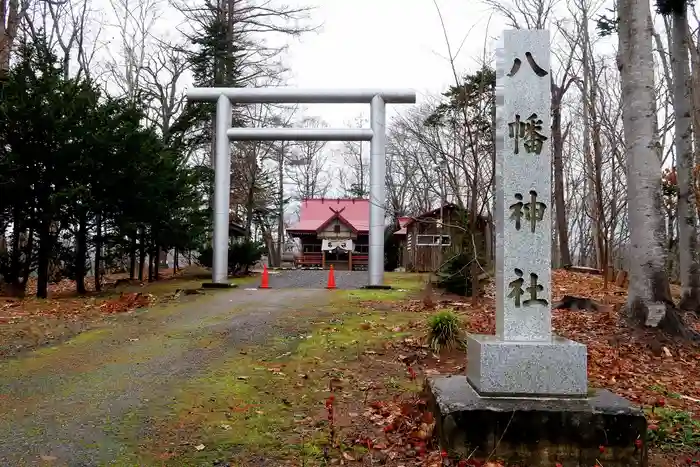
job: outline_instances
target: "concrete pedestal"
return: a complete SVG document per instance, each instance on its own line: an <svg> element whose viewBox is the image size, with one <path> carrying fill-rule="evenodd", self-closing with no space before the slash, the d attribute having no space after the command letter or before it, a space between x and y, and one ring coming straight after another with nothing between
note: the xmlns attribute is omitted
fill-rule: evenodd
<svg viewBox="0 0 700 467"><path fill-rule="evenodd" d="M468 335L467 340L467 353L468 357L467 378L481 396L531 396L586 397L588 392L587 371L587 350L585 345L554 335L550 341L504 341L492 335Z"/></svg>
<svg viewBox="0 0 700 467"><path fill-rule="evenodd" d="M425 387L426 399L436 419L436 434L442 448L453 454L470 455L477 459L500 458L511 464L532 467L551 467L559 463L564 467L588 467L594 465L609 467L647 467L647 456L645 440L647 423L642 410L620 397L606 390L593 390L587 398L492 398L480 396L462 375L429 379Z"/></svg>

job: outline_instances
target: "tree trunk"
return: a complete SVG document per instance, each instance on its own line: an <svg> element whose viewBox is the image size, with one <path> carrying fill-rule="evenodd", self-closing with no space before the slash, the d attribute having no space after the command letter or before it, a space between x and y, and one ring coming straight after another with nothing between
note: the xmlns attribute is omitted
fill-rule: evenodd
<svg viewBox="0 0 700 467"><path fill-rule="evenodd" d="M154 259L153 248L149 248L148 261L148 282L152 282L153 280L154 263Z"/></svg>
<svg viewBox="0 0 700 467"><path fill-rule="evenodd" d="M29 276L32 270L33 252L34 232L34 228L30 227L27 233L27 239L23 247L25 252L25 259L23 263L21 287L22 293L24 293L26 286L28 282Z"/></svg>
<svg viewBox="0 0 700 467"><path fill-rule="evenodd" d="M39 298L48 298L49 267L52 248L51 229L50 231L51 222L47 219L41 219L39 227L39 241L38 258L37 281L37 289L36 296Z"/></svg>
<svg viewBox="0 0 700 467"><path fill-rule="evenodd" d="M662 212L661 194L660 161L657 155L657 141L654 120L655 101L654 70L651 42L651 28L647 21L650 8L649 0L618 0L618 12L620 19L618 35L619 40L618 65L621 77L623 108L622 116L626 151L628 182L628 210L630 237L630 278L626 310L629 318L653 326L659 326L677 334L690 335L689 330L683 324L672 301L666 266L665 236Z"/></svg>
<svg viewBox="0 0 700 467"><path fill-rule="evenodd" d="M101 291L101 280L102 276L101 271L101 252L103 244L102 231L102 219L101 214L98 213L96 216L95 251L94 258L94 283L96 291Z"/></svg>
<svg viewBox="0 0 700 467"><path fill-rule="evenodd" d="M26 231L26 219L16 208L12 213L13 228L9 268L8 274L4 278L8 287L7 291L11 296L24 297L29 275L32 269L31 267L33 254L33 236L34 232L32 228Z"/></svg>
<svg viewBox="0 0 700 467"><path fill-rule="evenodd" d="M602 261L603 253L601 249L599 240L601 232L598 223L596 196L596 182L595 157L591 147L591 132L592 114L595 104L595 81L591 87L591 78L595 78L591 64L591 50L588 38L588 11L586 5L582 9L582 17L581 21L583 38L582 45L582 64L583 68L582 91L581 100L582 104L583 146L586 185L585 196L585 207L590 223L595 255L595 263L588 265L602 270Z"/></svg>
<svg viewBox="0 0 700 467"><path fill-rule="evenodd" d="M157 230L153 229L151 244L152 245L151 249L152 253L148 256L152 257L152 265L153 274L152 281L158 281L159 277L160 267L163 254L163 250L160 246L158 240L160 236L159 232Z"/></svg>
<svg viewBox="0 0 700 467"><path fill-rule="evenodd" d="M567 219L565 203L564 182L564 172L563 155L564 137L562 133L561 122L561 108L562 90L552 82L552 143L554 174L554 196L556 216L555 220L556 224L556 229L558 236L559 256L557 264L565 267L571 265Z"/></svg>
<svg viewBox="0 0 700 467"><path fill-rule="evenodd" d="M0 37L0 78L6 75L10 67L11 52L14 45L21 20L26 11L29 2L21 2L18 0L0 0Z"/></svg>
<svg viewBox="0 0 700 467"><path fill-rule="evenodd" d="M251 175L250 184L247 191L245 209L246 207L246 222L245 235L244 237L245 241L251 241L252 227L254 215L255 200L256 172L256 165L255 157L248 156L248 164L247 170L249 170ZM254 151L251 147L249 150L255 155Z"/></svg>
<svg viewBox="0 0 700 467"><path fill-rule="evenodd" d="M142 227L140 228L139 251L139 261L138 280L143 282L143 274L145 265L146 257L146 252L145 241L146 241L144 228Z"/></svg>
<svg viewBox="0 0 700 467"><path fill-rule="evenodd" d="M173 268L173 272L176 273L178 271L179 267L179 249L176 247L174 250Z"/></svg>
<svg viewBox="0 0 700 467"><path fill-rule="evenodd" d="M688 62L687 21L686 11L673 15L671 54L674 80L673 87L673 102L675 117L675 142L678 164L677 177L679 194L677 207L678 211L677 215L679 231L680 269L681 286L683 290L679 307L684 310L700 312L700 259L698 254L697 229L697 216L693 177L694 161L690 140L691 134L691 107L688 83L690 75Z"/></svg>
<svg viewBox="0 0 700 467"><path fill-rule="evenodd" d="M18 293L18 295L22 295L24 293L20 293L20 278L22 270L21 253L25 246L21 244L20 240L23 232L24 232L24 227L21 214L15 209L12 216L13 222L13 230L9 269L9 273L5 278L13 293Z"/></svg>
<svg viewBox="0 0 700 467"><path fill-rule="evenodd" d="M160 247L156 246L154 248L154 255L153 280L155 281L159 280L160 261L161 253L162 249Z"/></svg>
<svg viewBox="0 0 700 467"><path fill-rule="evenodd" d="M129 277L131 280L135 279L136 267L137 245L137 232L135 232L131 235L130 244L130 256L129 273Z"/></svg>
<svg viewBox="0 0 700 467"><path fill-rule="evenodd" d="M594 216L596 251L600 259L599 269L603 271L607 271L609 257L608 259L607 240L608 236L605 221L605 213L603 187L603 152L600 129L601 130L596 108L597 102L597 98L595 89L591 89L591 98L590 102L591 106L590 113L592 125L593 160L594 172L594 195L595 203ZM607 289L607 279L604 283ZM604 278L609 277L605 273Z"/></svg>
<svg viewBox="0 0 700 467"><path fill-rule="evenodd" d="M87 257L87 220L85 215L81 215L78 221L79 223L76 238L75 277L77 294L86 294L85 277L87 272L85 269L85 265Z"/></svg>

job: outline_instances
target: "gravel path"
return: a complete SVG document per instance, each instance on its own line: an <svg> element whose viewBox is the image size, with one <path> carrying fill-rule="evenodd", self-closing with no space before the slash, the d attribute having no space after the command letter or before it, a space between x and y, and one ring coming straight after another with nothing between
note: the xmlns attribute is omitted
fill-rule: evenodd
<svg viewBox="0 0 700 467"><path fill-rule="evenodd" d="M271 288L276 289L293 288L316 289L322 289L326 287L329 274L329 270L275 270L269 272L269 284ZM336 284L336 288L345 290L361 288L369 283L368 271L334 271Z"/></svg>
<svg viewBox="0 0 700 467"><path fill-rule="evenodd" d="M124 447L116 429L123 420L153 404L167 403L180 383L205 372L217 359L236 354L242 346L263 342L271 336L284 335L283 318L294 310L319 308L329 297L324 291L306 289L271 291L237 289L230 291L220 291L180 306L143 313L144 319L125 320L106 330L93 331L52 349L44 349L17 360L10 360L0 363L0 466L16 467L40 465L97 467L117 458ZM317 283L316 278L297 279L297 283Z"/></svg>

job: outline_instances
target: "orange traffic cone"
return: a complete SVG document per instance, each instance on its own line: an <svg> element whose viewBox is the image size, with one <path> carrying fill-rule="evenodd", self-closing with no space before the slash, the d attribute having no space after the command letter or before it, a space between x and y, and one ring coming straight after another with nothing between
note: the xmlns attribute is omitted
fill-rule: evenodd
<svg viewBox="0 0 700 467"><path fill-rule="evenodd" d="M327 289L335 289L336 287L334 275L334 269L333 265L330 265L329 275L328 278Z"/></svg>
<svg viewBox="0 0 700 467"><path fill-rule="evenodd" d="M262 277L261 284L259 288L264 289L269 289L269 278L268 274L267 265L264 264L264 267Z"/></svg>

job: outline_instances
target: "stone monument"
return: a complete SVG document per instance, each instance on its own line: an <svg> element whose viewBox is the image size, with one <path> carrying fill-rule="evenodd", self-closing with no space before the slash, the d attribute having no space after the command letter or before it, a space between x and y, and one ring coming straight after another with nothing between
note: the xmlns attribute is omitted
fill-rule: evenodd
<svg viewBox="0 0 700 467"><path fill-rule="evenodd" d="M497 53L496 172L495 214L496 224L496 336L474 335L468 337L468 380L480 394L509 394L586 396L587 392L587 351L584 345L551 335L551 184L550 119L551 97L549 32L544 30L527 31L505 31L504 46Z"/></svg>
<svg viewBox="0 0 700 467"><path fill-rule="evenodd" d="M647 422L640 410L609 391L589 391L587 377L587 350L585 345L552 334L551 319L551 188L550 115L551 103L550 36L547 30L507 30L497 51L496 82L496 335L469 335L467 339L467 375L430 379L426 386L438 422L436 429L444 448L489 453L497 448L492 443L498 439L502 453L531 467L561 463L565 466L592 465L604 455L599 446L610 446L606 466L646 465L646 451L643 444Z"/></svg>

